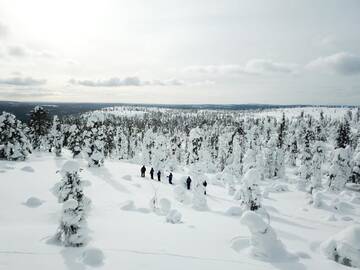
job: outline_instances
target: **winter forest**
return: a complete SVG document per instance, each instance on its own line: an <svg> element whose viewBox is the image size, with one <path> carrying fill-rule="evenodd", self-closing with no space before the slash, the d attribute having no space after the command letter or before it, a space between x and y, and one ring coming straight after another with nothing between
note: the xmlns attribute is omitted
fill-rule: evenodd
<svg viewBox="0 0 360 270"><path fill-rule="evenodd" d="M29 263L32 269L46 265L59 269L81 269L97 267L112 269L116 266L127 265L127 269L141 269L137 261L144 259L149 269L165 269L170 263L179 262L173 269L235 269L244 266L248 269L342 269L360 266L360 110L354 107L346 108L312 107L250 111L187 110L136 107L128 106L107 108L60 119L56 116L51 119L45 108L37 106L31 111L28 123L22 123L12 114L4 112L0 115L0 147L1 223L5 224L0 231L0 257L6 269L25 269ZM49 263L55 255L55 265ZM23 221L29 228L21 227ZM24 257L19 262L16 255ZM37 255L38 260L30 259Z"/></svg>

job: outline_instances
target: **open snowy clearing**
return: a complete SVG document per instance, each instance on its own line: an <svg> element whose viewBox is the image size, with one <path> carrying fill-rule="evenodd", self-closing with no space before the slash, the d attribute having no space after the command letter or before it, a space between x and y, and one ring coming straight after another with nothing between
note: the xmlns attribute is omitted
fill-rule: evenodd
<svg viewBox="0 0 360 270"><path fill-rule="evenodd" d="M52 244L50 240L58 228L61 206L51 192L51 188L60 180L60 175L56 173L66 161L72 159L66 151L63 158L56 158L52 155L44 153L35 153L25 162L0 161L0 269L67 269L78 270L95 268L106 269L244 269L350 269L324 257L320 250L320 243L348 226L359 223L360 210L356 200L349 201L359 192L351 191L343 192L337 205L343 206L340 211L329 207L316 208L308 203L307 194L296 190L292 184L281 182L289 187L289 191L277 192L270 192L268 198L264 198L264 205L271 218L271 225L286 248L293 256L289 258L280 258L276 261L262 261L249 256L249 229L241 224L239 216L226 214L229 208L240 205L238 201L234 201L225 188L211 184L207 187L209 211L195 211L191 205L183 204L175 200L173 189L171 185L150 180L148 176L144 179L139 177L140 165L117 161L106 160L103 168L88 168L86 160L78 160L82 168L81 177L86 182L85 193L93 202L87 221L92 234L87 246L79 248L69 248ZM159 199L165 198L171 201L171 208L179 211L182 215L182 223L174 224L166 222L166 217L152 212L149 206L149 201L154 195L156 189ZM323 199L329 206L335 195L326 193ZM187 173L174 172L174 183ZM263 187L279 180L270 180L263 183Z"/></svg>

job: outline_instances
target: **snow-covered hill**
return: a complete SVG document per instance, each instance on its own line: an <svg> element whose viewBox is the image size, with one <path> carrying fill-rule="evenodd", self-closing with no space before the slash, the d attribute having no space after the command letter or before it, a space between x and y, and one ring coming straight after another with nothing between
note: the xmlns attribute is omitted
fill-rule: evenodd
<svg viewBox="0 0 360 270"><path fill-rule="evenodd" d="M171 269L175 270L194 269L227 269L267 269L349 269L326 258L320 251L320 243L346 227L360 222L359 192L347 190L337 195L324 192L318 207L309 204L309 199L305 192L300 192L290 183L295 176L291 170L287 171L288 181L272 180L262 182L260 187L269 191L268 198L264 198L263 204L270 217L270 223L287 250L294 256L290 258L280 258L276 261L260 260L249 256L250 232L240 221L240 216L229 215L229 208L239 206L239 202L234 200L223 186L209 184L207 190L208 211L200 211L193 209L191 204L181 203L175 200L174 187L165 182L161 183L139 177L140 165L107 159L103 168L88 168L86 160L78 159L82 168L81 177L86 183L85 193L92 201L92 207L87 220L91 238L85 247L72 248L55 245L51 240L58 226L61 207L50 190L60 179L60 175L56 173L66 161L72 159L70 153L65 151L62 158L45 153L33 153L26 162L0 161L0 269L14 270L27 269L64 269L79 270L96 268L101 269ZM165 198L171 201L171 207L178 210L182 215L182 224L167 223L165 216L152 212L149 203L156 191L159 199ZM179 184L180 179L186 175L186 168L174 172L174 183ZM287 186L289 191L275 191L282 189L280 184ZM208 175L211 183L214 176ZM190 192L186 196L192 196Z"/></svg>

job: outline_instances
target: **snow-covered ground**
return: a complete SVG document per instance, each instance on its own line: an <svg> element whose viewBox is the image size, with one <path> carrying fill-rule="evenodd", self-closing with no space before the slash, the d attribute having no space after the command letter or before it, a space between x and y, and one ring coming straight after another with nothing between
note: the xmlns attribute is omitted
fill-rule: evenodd
<svg viewBox="0 0 360 270"><path fill-rule="evenodd" d="M357 191L346 191L338 195L327 193L322 194L320 206L316 207L310 205L306 193L298 191L293 185L286 182L279 182L288 186L289 191L277 192L269 192L263 203L270 216L270 223L278 238L292 256L278 258L275 262L251 258L249 246L250 233L248 227L240 222L240 216L226 214L230 207L239 206L239 202L234 200L223 187L209 184L207 190L207 201L209 209L205 211L198 211L192 208L191 204L183 204L175 200L174 186L150 180L148 176L144 179L139 177L140 165L117 161L106 160L103 168L88 168L86 160L78 160L82 168L81 177L86 183L85 193L92 201L92 207L89 213L88 222L91 238L85 247L77 248L68 248L54 244L50 241L58 226L61 206L50 190L60 179L58 171L66 161L72 159L66 151L61 159L46 153L35 153L25 162L0 161L0 268L9 270L62 269L80 270L87 269L144 269L148 270L221 269L227 270L236 269L290 269L294 270L311 269L349 269L326 258L321 252L320 244L348 226L360 223L360 200L353 199L360 195ZM166 217L151 211L149 203L154 194L156 190L159 198L165 198L171 201L171 209L177 209L182 215L182 223L174 224L166 222ZM261 183L261 188L278 183L278 179ZM175 171L174 176L175 183L184 175ZM289 178L294 177L291 171L287 171Z"/></svg>

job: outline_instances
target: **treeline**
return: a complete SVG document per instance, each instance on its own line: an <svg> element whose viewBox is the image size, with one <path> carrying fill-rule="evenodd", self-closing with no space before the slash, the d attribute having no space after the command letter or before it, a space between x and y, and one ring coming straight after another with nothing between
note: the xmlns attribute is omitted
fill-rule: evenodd
<svg viewBox="0 0 360 270"><path fill-rule="evenodd" d="M257 167L261 172L261 178L285 178L286 167L297 167L299 174L299 188L310 189L321 187L323 177L327 177L329 188L340 191L347 181L360 182L360 146L359 139L360 117L359 109L347 111L343 117L324 114L319 107L318 115L300 113L296 116L288 116L284 113L281 118L251 115L246 112L224 111L160 109L150 108L113 108L87 113L77 117L68 117L60 120L56 117L50 119L47 112L44 108L37 106L30 112L30 121L25 124L18 121L10 113L3 113L0 117L0 158L10 160L22 160L33 151L48 151L60 155L63 148L69 149L75 157L85 157L91 166L102 166L106 158L122 159L153 166L160 170L174 170L179 166L189 166L205 173L219 173L219 179L230 186L236 182L251 168Z"/></svg>

